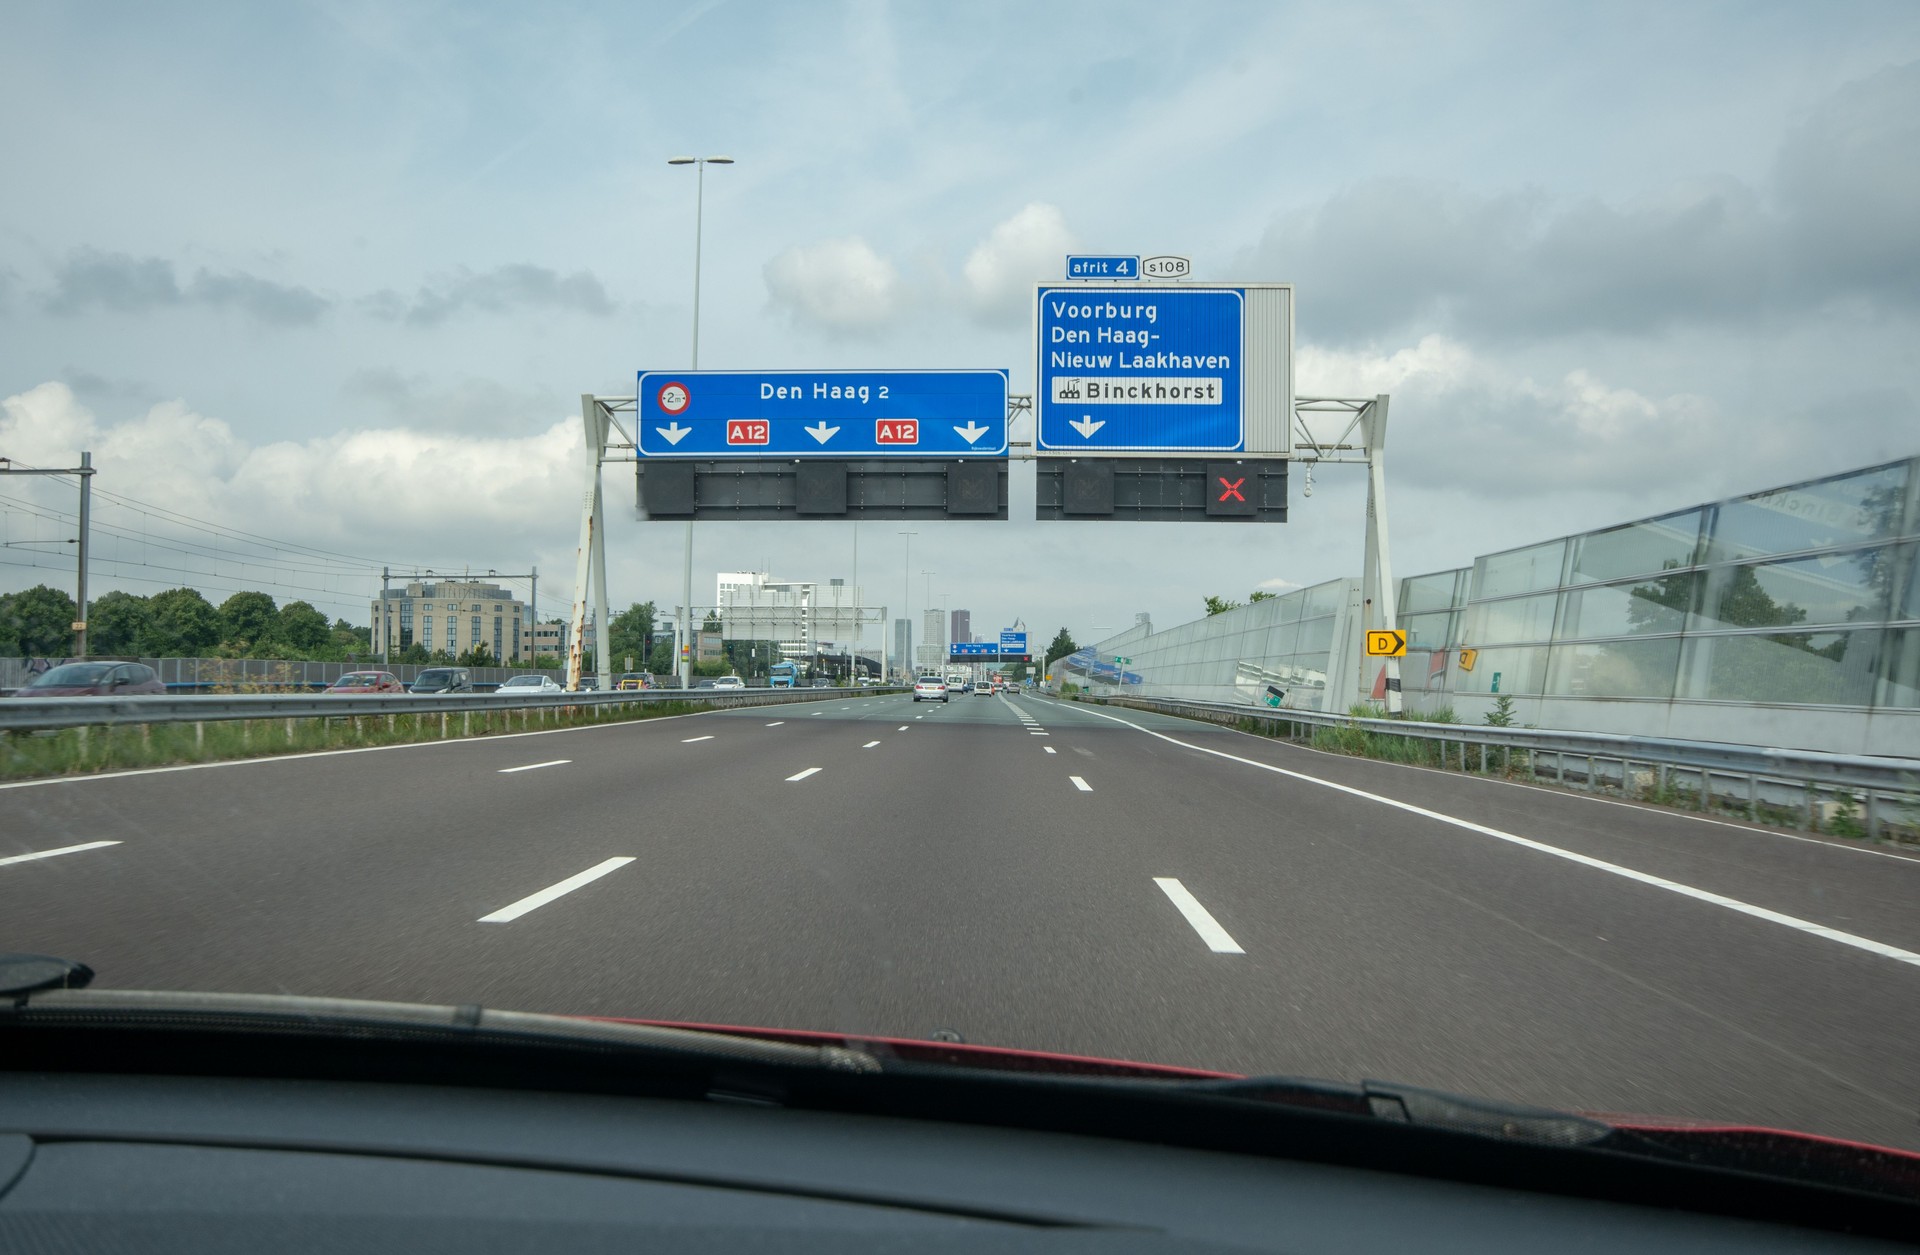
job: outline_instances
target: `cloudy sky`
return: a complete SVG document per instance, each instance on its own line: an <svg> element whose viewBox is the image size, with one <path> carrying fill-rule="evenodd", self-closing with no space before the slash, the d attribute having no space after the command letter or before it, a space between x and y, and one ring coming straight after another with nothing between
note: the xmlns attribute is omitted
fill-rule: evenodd
<svg viewBox="0 0 1920 1255"><path fill-rule="evenodd" d="M579 393L631 393L635 370L686 365L691 315L694 173L664 163L677 152L735 156L707 179L701 359L705 367L1005 367L1031 390L1031 284L1059 277L1066 250L1189 254L1199 279L1296 282L1301 392L1393 395L1389 511L1400 575L1465 564L1476 554L1920 450L1920 7L1913 4L801 4L227 4L4 4L0 25L0 455L44 467L94 451L107 526L93 588L264 587L363 622L378 565L542 571L543 606L569 596L582 470ZM967 606L982 629L1012 619L1091 636L1147 610L1162 627L1196 616L1202 599L1359 572L1361 478L1330 467L1284 527L1033 523L1031 467L1015 465L1011 523L917 524L910 561L891 522L861 527L858 576L874 601ZM851 523L700 525L695 600L710 599L714 570L763 568L785 578L853 577ZM634 518L631 472L609 470L612 598L678 601L682 527ZM0 589L68 580L57 518L71 491L17 477L1 484ZM278 541L275 562L217 565L236 531Z"/></svg>

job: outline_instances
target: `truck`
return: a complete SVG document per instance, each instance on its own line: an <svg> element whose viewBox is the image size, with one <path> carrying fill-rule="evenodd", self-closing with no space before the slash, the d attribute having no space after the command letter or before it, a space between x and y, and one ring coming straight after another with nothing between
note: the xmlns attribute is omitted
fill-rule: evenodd
<svg viewBox="0 0 1920 1255"><path fill-rule="evenodd" d="M774 688L792 688L797 686L800 670L800 664L790 661L783 661L772 664L769 669L769 685Z"/></svg>

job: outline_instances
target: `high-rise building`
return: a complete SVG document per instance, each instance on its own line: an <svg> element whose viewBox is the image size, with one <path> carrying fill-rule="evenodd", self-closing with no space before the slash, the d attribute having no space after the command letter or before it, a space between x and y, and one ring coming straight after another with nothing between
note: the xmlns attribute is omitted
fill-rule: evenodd
<svg viewBox="0 0 1920 1255"><path fill-rule="evenodd" d="M922 643L917 650L916 665L922 673L944 667L947 661L948 647L946 636L946 617L940 609L929 608L923 612Z"/></svg>
<svg viewBox="0 0 1920 1255"><path fill-rule="evenodd" d="M894 620L894 645L892 657L892 664L896 672L901 675L911 672L913 664L911 618L902 617Z"/></svg>
<svg viewBox="0 0 1920 1255"><path fill-rule="evenodd" d="M963 609L955 609L950 612L950 630L949 641L957 643L972 641L970 621L970 611Z"/></svg>

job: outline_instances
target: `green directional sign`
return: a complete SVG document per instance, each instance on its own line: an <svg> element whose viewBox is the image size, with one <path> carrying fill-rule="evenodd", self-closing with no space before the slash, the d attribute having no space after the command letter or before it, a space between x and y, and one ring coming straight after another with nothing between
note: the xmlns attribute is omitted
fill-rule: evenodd
<svg viewBox="0 0 1920 1255"><path fill-rule="evenodd" d="M1122 666L1131 665L1133 661L1131 658L1117 656L1114 660L1116 664Z"/></svg>

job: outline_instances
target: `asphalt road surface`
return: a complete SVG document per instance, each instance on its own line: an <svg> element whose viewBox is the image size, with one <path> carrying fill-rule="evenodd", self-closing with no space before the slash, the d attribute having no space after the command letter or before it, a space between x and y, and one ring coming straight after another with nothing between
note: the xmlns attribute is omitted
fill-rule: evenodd
<svg viewBox="0 0 1920 1255"><path fill-rule="evenodd" d="M920 1037L951 1029L969 1041L1237 1071L1389 1080L1561 1107L1767 1124L1920 1148L1920 859L1516 784L1332 756L1187 721L1020 697L956 696L948 705L853 694L844 700L465 741L0 786L0 948L60 954L94 965L100 987L303 993Z"/></svg>

